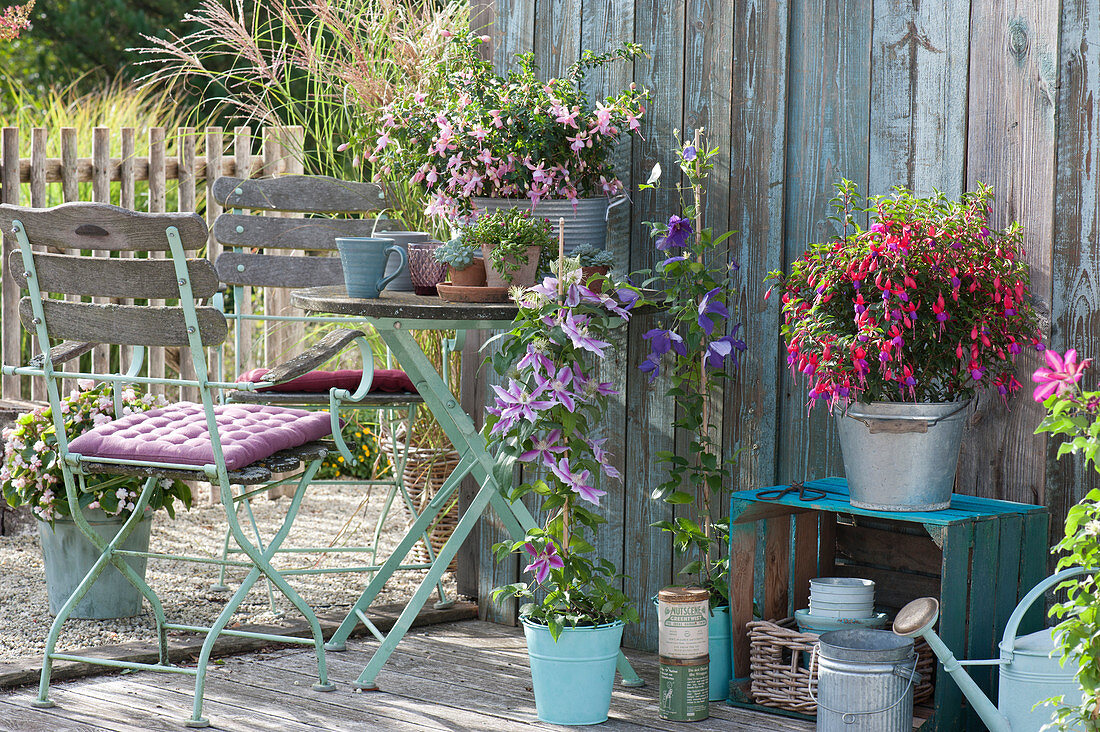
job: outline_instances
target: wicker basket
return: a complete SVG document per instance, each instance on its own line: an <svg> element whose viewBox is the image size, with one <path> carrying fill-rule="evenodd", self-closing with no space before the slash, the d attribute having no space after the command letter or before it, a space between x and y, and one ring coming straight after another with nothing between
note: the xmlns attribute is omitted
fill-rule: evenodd
<svg viewBox="0 0 1100 732"><path fill-rule="evenodd" d="M456 469L461 457L455 450L443 451L425 448L410 447L403 472L404 484L418 513L423 512L446 479ZM452 503L447 510L438 516L432 526L429 536L434 554L438 554L457 526L460 517L456 491L452 497ZM413 547L411 560L415 563L428 563L430 560L422 539ZM393 452L394 446L400 453L405 446L399 441L392 445L389 439L383 439L381 449L393 465L395 461ZM415 517L408 515L408 510L401 501L409 526L414 522ZM457 560L452 560L448 568L452 572L457 569Z"/></svg>
<svg viewBox="0 0 1100 732"><path fill-rule="evenodd" d="M818 638L817 634L799 632L792 618L779 621L754 621L747 624L750 646L751 695L756 703L809 715L816 715L816 705L810 695L811 686L816 697L817 676L810 678L809 659ZM917 670L922 680L914 690L914 703L919 704L931 698L933 691L933 675L936 659L924 639L918 639L915 646L918 656Z"/></svg>

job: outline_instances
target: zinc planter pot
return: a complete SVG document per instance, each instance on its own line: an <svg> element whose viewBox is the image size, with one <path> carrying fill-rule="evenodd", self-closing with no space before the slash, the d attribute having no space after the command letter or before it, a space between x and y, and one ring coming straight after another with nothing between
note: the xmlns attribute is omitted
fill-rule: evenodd
<svg viewBox="0 0 1100 732"><path fill-rule="evenodd" d="M731 651L731 623L728 606L711 609L708 625L709 659L709 701L725 701L729 696L729 685L732 678Z"/></svg>
<svg viewBox="0 0 1100 732"><path fill-rule="evenodd" d="M556 238L559 219L565 218L565 252L568 256L576 246L587 243L601 250L605 248L606 240L608 211L612 205L616 205L622 199L599 196L577 199L577 205L575 210L572 202L566 199L543 199L532 209L531 200L526 198L493 198L475 197L470 200L477 211L493 212L501 209L516 208L527 210L550 221Z"/></svg>
<svg viewBox="0 0 1100 732"><path fill-rule="evenodd" d="M563 725L589 725L602 723L607 720L618 656L624 625L621 621L593 628L564 628L556 643L551 636L548 627L522 619L527 643L538 719L547 723Z"/></svg>
<svg viewBox="0 0 1100 732"><path fill-rule="evenodd" d="M856 402L843 411L837 409L836 416L851 504L860 508L888 511L932 511L949 509L968 402L926 403Z"/></svg>
<svg viewBox="0 0 1100 732"><path fill-rule="evenodd" d="M509 287L513 286L528 287L534 285L538 269L540 254L540 248L536 246L527 247L527 261L514 270L501 272L494 267L490 258L490 253L494 247L482 243L481 247L486 271L486 282L488 287ZM504 262L510 262L515 257L507 257Z"/></svg>
<svg viewBox="0 0 1100 732"><path fill-rule="evenodd" d="M100 556L100 551L94 547L71 519L57 518L51 528L50 523L42 521L38 524L40 543L43 552L50 614L56 615ZM104 619L133 617L141 613L143 595L113 566L108 566L73 610L71 617L82 619ZM106 542L111 541L126 522L123 518L106 515L102 510L86 510L85 515L94 530ZM149 547L152 515L149 511L123 544L121 548L132 551L148 551ZM130 556L124 560L144 579L146 569L146 558Z"/></svg>

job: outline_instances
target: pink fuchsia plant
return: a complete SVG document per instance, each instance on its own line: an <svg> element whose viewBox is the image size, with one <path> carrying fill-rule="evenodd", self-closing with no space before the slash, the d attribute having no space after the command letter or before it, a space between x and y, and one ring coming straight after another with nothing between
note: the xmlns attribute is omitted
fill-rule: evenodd
<svg viewBox="0 0 1100 732"><path fill-rule="evenodd" d="M0 488L7 503L13 507L28 505L38 519L49 522L72 515L58 454L55 425L51 407L46 406L20 415L13 426L4 430L0 437L4 444L3 462L0 466ZM110 385L81 380L78 385L60 404L67 436L71 439L95 427L116 419L113 391ZM101 509L109 515L128 516L134 506L144 482L143 478L98 474L84 476L79 501L83 509ZM180 500L189 509L192 498L190 489L183 481L163 479L154 491L148 506L154 510L163 508L174 517L174 500ZM139 393L131 387L123 387L119 394L121 412L118 416L147 411L168 404L163 396Z"/></svg>
<svg viewBox="0 0 1100 732"><path fill-rule="evenodd" d="M619 194L623 188L612 167L612 154L621 137L639 132L647 93L632 86L591 106L581 86L588 70L616 61L628 62L644 52L632 42L615 51L599 55L586 50L561 78L543 82L537 76L532 53L517 55L518 68L501 77L480 55L478 46L488 38L470 34L451 37L431 79L433 84L387 104L370 124L368 159L384 178L404 178L422 186L430 198L426 213L451 219L464 218L472 211L471 197L528 198L535 207L543 199L568 199Z"/></svg>
<svg viewBox="0 0 1100 732"><path fill-rule="evenodd" d="M1056 699L1055 727L1063 730L1100 729L1100 642L1096 632L1100 617L1100 586L1095 580L1100 567L1100 490L1094 489L1067 512L1064 537L1054 549L1059 555L1057 570L1079 567L1087 569L1085 574L1062 583L1057 589L1063 591L1065 600L1052 605L1051 615L1060 621L1054 632L1064 662L1071 660L1078 668L1077 679L1085 693L1078 705L1067 705ZM1046 414L1036 431L1062 437L1057 456L1071 454L1083 456L1084 464L1100 472L1097 456L1100 451L1100 391L1083 390L1079 384L1091 359L1079 360L1075 349L1070 349L1060 355L1048 349L1045 353L1047 365L1035 371L1031 379L1037 384L1034 399L1043 403Z"/></svg>
<svg viewBox="0 0 1100 732"><path fill-rule="evenodd" d="M869 208L859 208L856 185L846 180L838 185L839 196L833 201L839 232L835 240L812 245L786 276L774 271L768 278L780 280L787 362L794 374L803 374L810 384L809 407L821 401L833 406L859 401L945 402L968 398L992 386L1005 400L1022 387L1014 372L1016 357L1025 346L1042 350L1030 288L1028 267L1022 258L1020 225L1015 221L1003 231L992 230L988 220L993 192L984 185L953 202L940 193L924 199L899 186L891 196L874 197ZM865 231L856 222L856 211L867 211L872 225Z"/></svg>
<svg viewBox="0 0 1100 732"><path fill-rule="evenodd" d="M612 385L596 378L598 360L607 357L614 347L611 329L617 320L628 321L631 307L640 299L636 289L621 285L611 295L594 292L581 282L579 268L528 289L512 291L519 308L511 330L501 336L501 346L493 361L496 372L508 378L505 385L493 386L497 398L489 409L484 431L502 466L495 476L500 486L511 485L515 460L524 465L524 481L510 492L511 501L533 493L541 497L546 521L516 541L498 543L494 548L499 560L515 552L527 561L524 571L532 573L534 582L518 582L494 589L495 600L517 597L528 601L519 609L525 618L547 626L556 640L565 627L592 627L616 621L636 622L639 614L626 595L616 587L618 573L612 561L594 556L594 534L605 519L595 511L607 492L602 486L604 480L622 480L598 434L610 398L618 394Z"/></svg>
<svg viewBox="0 0 1100 732"><path fill-rule="evenodd" d="M12 41L18 39L22 31L30 27L31 23L30 14L35 5L35 0L31 0L25 4L6 7L0 15L0 41Z"/></svg>

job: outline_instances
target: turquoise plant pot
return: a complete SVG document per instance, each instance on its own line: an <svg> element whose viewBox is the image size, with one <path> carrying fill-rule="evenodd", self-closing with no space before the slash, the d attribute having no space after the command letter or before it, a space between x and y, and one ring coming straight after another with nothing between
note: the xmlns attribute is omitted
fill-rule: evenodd
<svg viewBox="0 0 1100 732"><path fill-rule="evenodd" d="M548 723L562 725L589 725L604 722L607 718L624 624L620 622L592 628L565 628L555 643L547 627L524 619L523 624L526 636L538 719Z"/></svg>
<svg viewBox="0 0 1100 732"><path fill-rule="evenodd" d="M709 701L725 701L729 695L729 686L732 676L731 653L731 624L728 606L712 609L708 625L709 655Z"/></svg>
<svg viewBox="0 0 1100 732"><path fill-rule="evenodd" d="M40 543L43 553L50 615L57 614L98 559L100 553L71 519L56 518L52 527L46 522L38 521ZM132 617L141 613L143 595L115 567L109 565L74 608L71 617L81 619L106 619ZM111 541L125 523L124 519L107 515L101 510L85 510L85 516L95 532L106 542ZM122 549L133 551L149 551L152 514L148 513L138 524L122 545ZM129 556L124 560L144 579L146 567L146 557Z"/></svg>

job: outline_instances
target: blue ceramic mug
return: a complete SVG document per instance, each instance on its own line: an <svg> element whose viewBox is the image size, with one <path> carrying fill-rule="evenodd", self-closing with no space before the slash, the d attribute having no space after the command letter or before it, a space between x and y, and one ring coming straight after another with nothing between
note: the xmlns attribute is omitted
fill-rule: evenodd
<svg viewBox="0 0 1100 732"><path fill-rule="evenodd" d="M365 298L377 298L381 291L408 268L408 258L406 252L390 238L378 237L349 237L335 239L342 263L347 293L350 297ZM390 254L396 254L399 258L399 265L396 270L386 276L386 263Z"/></svg>

